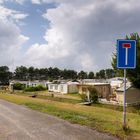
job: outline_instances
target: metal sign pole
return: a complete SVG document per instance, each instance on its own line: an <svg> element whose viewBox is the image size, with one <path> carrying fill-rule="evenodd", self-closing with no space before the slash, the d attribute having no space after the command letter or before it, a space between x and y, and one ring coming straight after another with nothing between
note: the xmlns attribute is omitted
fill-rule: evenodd
<svg viewBox="0 0 140 140"><path fill-rule="evenodd" d="M123 107L123 128L126 128L126 69L124 69L124 94Z"/></svg>

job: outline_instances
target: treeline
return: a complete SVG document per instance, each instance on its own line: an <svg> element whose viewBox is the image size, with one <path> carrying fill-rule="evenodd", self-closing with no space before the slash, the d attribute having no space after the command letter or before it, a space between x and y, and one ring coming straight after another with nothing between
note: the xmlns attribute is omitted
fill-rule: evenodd
<svg viewBox="0 0 140 140"><path fill-rule="evenodd" d="M49 67L51 68L40 68L30 67L28 68L24 66L17 67L14 72L10 72L9 68L6 66L1 66L0 69L0 83L3 84L1 83L7 84L10 79L21 80L51 80L49 81L60 79L106 79L111 78L115 76L115 73L113 69L100 70L100 71L95 73L91 71L92 72L79 71L81 72L74 71L76 70L64 69L62 70L56 67L55 68Z"/></svg>
<svg viewBox="0 0 140 140"><path fill-rule="evenodd" d="M112 69L100 70L99 72L95 73L91 71L92 72L88 72L82 71L78 72L74 70L66 69L62 70L56 67L55 68L49 67L51 68L38 68L30 67L28 68L24 66L19 66L21 67L17 67L15 70L13 78L15 79L22 80L49 80L66 79L92 79L97 78L97 79L101 78L105 79L107 78L111 78L115 76L115 74L113 70Z"/></svg>

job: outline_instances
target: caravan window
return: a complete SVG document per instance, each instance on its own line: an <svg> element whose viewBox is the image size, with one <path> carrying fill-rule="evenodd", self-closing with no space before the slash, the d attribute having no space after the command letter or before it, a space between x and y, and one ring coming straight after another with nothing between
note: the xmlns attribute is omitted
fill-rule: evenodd
<svg viewBox="0 0 140 140"><path fill-rule="evenodd" d="M63 85L61 85L61 91L63 91Z"/></svg>
<svg viewBox="0 0 140 140"><path fill-rule="evenodd" d="M53 89L53 87L54 86L50 85L50 89Z"/></svg>
<svg viewBox="0 0 140 140"><path fill-rule="evenodd" d="M55 90L58 90L58 85L55 85Z"/></svg>

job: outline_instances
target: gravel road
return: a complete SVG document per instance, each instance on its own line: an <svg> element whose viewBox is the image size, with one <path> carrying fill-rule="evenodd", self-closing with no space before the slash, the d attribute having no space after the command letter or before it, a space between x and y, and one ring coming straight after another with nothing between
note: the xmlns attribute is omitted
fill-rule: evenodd
<svg viewBox="0 0 140 140"><path fill-rule="evenodd" d="M23 106L18 105L2 100L0 100L0 140L116 140L118 139L114 137L107 134L101 133L83 126L72 124L68 122L53 116L35 111L27 108Z"/></svg>

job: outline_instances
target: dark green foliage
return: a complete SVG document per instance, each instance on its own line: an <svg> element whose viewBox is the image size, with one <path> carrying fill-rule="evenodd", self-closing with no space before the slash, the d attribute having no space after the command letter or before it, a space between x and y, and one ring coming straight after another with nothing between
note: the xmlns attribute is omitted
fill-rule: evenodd
<svg viewBox="0 0 140 140"><path fill-rule="evenodd" d="M83 102L87 102L88 100L87 95L83 93L84 94L80 94L80 96Z"/></svg>
<svg viewBox="0 0 140 140"><path fill-rule="evenodd" d="M135 87L140 88L140 38L138 34L137 33L134 33L130 34L130 36L126 36L126 39L131 40L129 39L136 40L137 56L136 61L137 61L136 65L136 69L128 69L127 72L127 76L132 83ZM116 63L117 57L116 59L116 54L113 54L112 59L112 66L114 69L114 71L118 74L116 75L123 76L123 70L117 69Z"/></svg>
<svg viewBox="0 0 140 140"><path fill-rule="evenodd" d="M104 69L106 70L103 69L98 72L96 74L95 78L100 79L107 79L115 77L116 75L115 76L115 71L112 69Z"/></svg>
<svg viewBox="0 0 140 140"><path fill-rule="evenodd" d="M47 90L47 88L42 86L43 85L39 85L34 87L29 87L24 90L27 91L32 92L37 91L42 91Z"/></svg>
<svg viewBox="0 0 140 140"><path fill-rule="evenodd" d="M136 69L132 70L128 70L127 73L127 75L128 77L135 87L140 88L140 38L138 34L134 33L130 35L130 39L135 39L136 41L137 53L136 57L137 55L137 60L135 61L137 61L136 65Z"/></svg>
<svg viewBox="0 0 140 140"><path fill-rule="evenodd" d="M101 79L105 79L105 70L100 70L99 73Z"/></svg>
<svg viewBox="0 0 140 140"><path fill-rule="evenodd" d="M62 70L56 67L55 68L49 67L51 68L38 68L30 67L28 68L24 66L17 67L14 72L15 73L9 72L9 68L7 66L4 66L0 67L0 84L8 84L10 78L11 79L22 81L26 81L31 80L29 81L38 80L47 80L51 81L55 80L70 79L68 80L85 79L103 78L110 78L115 75L113 73L114 71L110 69L102 70L96 73L96 77L95 78L94 72L91 71L88 73L84 71L82 71L78 72L74 70L66 69Z"/></svg>
<svg viewBox="0 0 140 140"><path fill-rule="evenodd" d="M82 71L81 70L78 74L79 79L87 79L88 77L86 72Z"/></svg>
<svg viewBox="0 0 140 140"><path fill-rule="evenodd" d="M14 76L15 74L14 79L23 80L51 80L49 81L60 79L77 79L77 72L73 70L66 70L68 69L61 70L56 67L55 68L49 67L51 68L40 68L40 69L32 67L27 68L23 66L19 66L21 67L17 67L14 74Z"/></svg>
<svg viewBox="0 0 140 140"><path fill-rule="evenodd" d="M99 79L100 77L100 73L98 71L96 74L96 79Z"/></svg>
<svg viewBox="0 0 140 140"><path fill-rule="evenodd" d="M93 87L89 87L91 88L88 88L90 94L89 95L90 101L94 103L97 103L98 101L98 91Z"/></svg>
<svg viewBox="0 0 140 140"><path fill-rule="evenodd" d="M9 83L9 81L12 77L12 73L10 72L8 67L6 66L1 66L0 69L0 85L8 85Z"/></svg>
<svg viewBox="0 0 140 140"><path fill-rule="evenodd" d="M34 78L37 73L35 71L34 67L29 67L28 70L28 79L30 80L34 80L36 78Z"/></svg>
<svg viewBox="0 0 140 140"><path fill-rule="evenodd" d="M25 87L25 85L20 83L16 83L13 85L13 89L16 90L23 90Z"/></svg>
<svg viewBox="0 0 140 140"><path fill-rule="evenodd" d="M73 70L69 70L65 69L63 70L61 70L61 74L59 78L60 79L77 79L77 72Z"/></svg>
<svg viewBox="0 0 140 140"><path fill-rule="evenodd" d="M89 72L88 77L90 79L94 79L95 77L94 78L94 74L91 70L91 72Z"/></svg>
<svg viewBox="0 0 140 140"><path fill-rule="evenodd" d="M82 100L82 101L87 102L97 103L98 101L98 92L94 87L90 87L88 88L89 94L89 101L88 99L88 95L84 93L80 95Z"/></svg>
<svg viewBox="0 0 140 140"><path fill-rule="evenodd" d="M24 66L19 66L21 67L17 67L15 70L14 75L14 79L23 80L27 80L28 78L28 69Z"/></svg>
<svg viewBox="0 0 140 140"><path fill-rule="evenodd" d="M115 76L115 73L113 69L107 69L105 70L106 74L106 77L107 79L112 78Z"/></svg>

